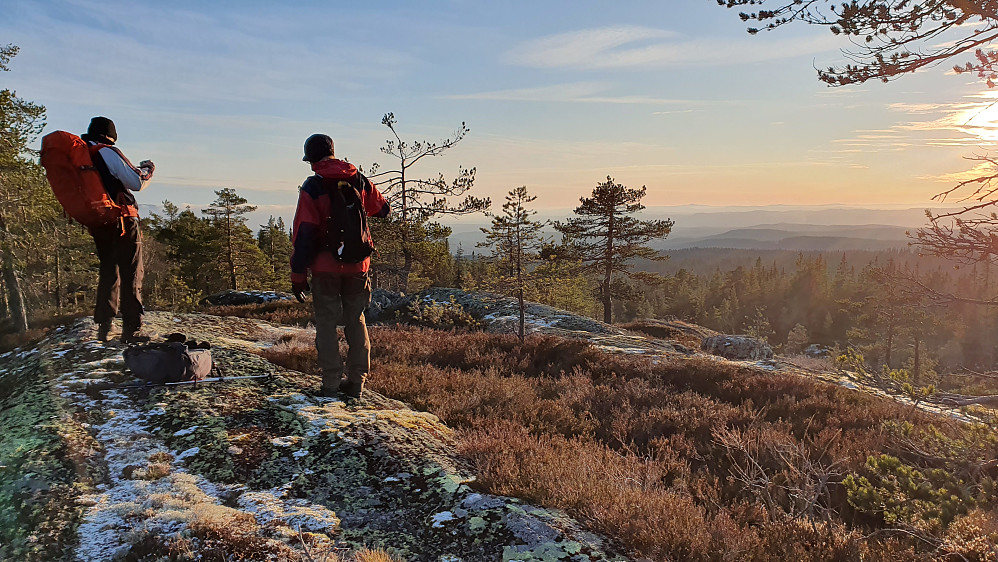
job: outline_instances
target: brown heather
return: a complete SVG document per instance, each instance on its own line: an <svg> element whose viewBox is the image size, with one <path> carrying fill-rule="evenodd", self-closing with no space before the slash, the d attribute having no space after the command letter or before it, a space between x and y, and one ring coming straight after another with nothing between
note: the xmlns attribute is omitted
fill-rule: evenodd
<svg viewBox="0 0 998 562"><path fill-rule="evenodd" d="M615 540L630 553L656 560L795 560L929 560L940 552L903 533L877 532L877 521L850 508L840 482L844 475L861 468L870 454L896 453L883 427L885 422L907 420L919 427L928 423L927 415L887 400L800 377L699 358L673 360L603 353L580 341L534 335L521 345L514 336L395 327L372 327L372 389L433 413L460 432L459 451L473 461L481 490L520 497L538 504L561 509ZM315 370L315 351L311 341L297 336L261 353L272 361L307 373ZM975 513L974 528L994 524L994 517ZM966 532L953 534L952 542L965 541ZM828 487L814 486L824 478Z"/></svg>
<svg viewBox="0 0 998 562"><path fill-rule="evenodd" d="M207 314L222 316L232 316L265 320L271 322L288 325L305 326L310 323L314 323L314 319L311 306L304 305L294 301L285 300L283 301L275 301L263 304L224 306L209 306L200 311Z"/></svg>

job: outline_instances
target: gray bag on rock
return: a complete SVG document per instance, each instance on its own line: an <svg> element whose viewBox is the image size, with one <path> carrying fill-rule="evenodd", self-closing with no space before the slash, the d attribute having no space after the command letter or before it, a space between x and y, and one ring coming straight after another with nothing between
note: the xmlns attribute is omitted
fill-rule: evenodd
<svg viewBox="0 0 998 562"><path fill-rule="evenodd" d="M166 341L130 347L123 352L126 367L137 377L154 384L188 381L197 381L208 377L212 369L210 345L206 343L175 341Z"/></svg>

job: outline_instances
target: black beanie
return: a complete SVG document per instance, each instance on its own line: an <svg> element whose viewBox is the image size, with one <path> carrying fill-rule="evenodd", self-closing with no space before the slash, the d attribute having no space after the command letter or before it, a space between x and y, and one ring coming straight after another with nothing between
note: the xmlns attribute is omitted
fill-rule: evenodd
<svg viewBox="0 0 998 562"><path fill-rule="evenodd" d="M319 161L328 156L334 156L334 150L333 139L327 135L321 134L313 134L305 141L304 148L304 156L302 160L307 162L314 163Z"/></svg>
<svg viewBox="0 0 998 562"><path fill-rule="evenodd" d="M92 118L87 131L87 134L93 141L106 144L114 144L117 138L116 130L113 121L105 117L100 116Z"/></svg>

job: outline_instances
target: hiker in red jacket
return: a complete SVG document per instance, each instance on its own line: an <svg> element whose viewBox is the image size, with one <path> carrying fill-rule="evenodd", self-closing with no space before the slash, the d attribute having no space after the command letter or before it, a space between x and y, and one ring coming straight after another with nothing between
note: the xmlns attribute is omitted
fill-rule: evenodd
<svg viewBox="0 0 998 562"><path fill-rule="evenodd" d="M389 213L388 203L372 182L361 174L353 165L335 158L333 141L328 135L314 134L305 141L303 161L309 162L315 174L307 179L301 187L293 226L291 266L292 289L299 301L304 302L304 293L312 290L315 319L318 362L322 375L321 396L334 396L339 392L351 398L360 398L370 367L370 344L364 313L371 300L371 285L368 277L370 246L359 254L353 240L371 240L365 217L386 217ZM339 349L337 326L342 324L348 347L345 372ZM358 199L362 208L360 212L350 203ZM355 213L353 222L348 214L351 208ZM341 231L356 229L353 235ZM311 286L306 277L311 270Z"/></svg>
<svg viewBox="0 0 998 562"><path fill-rule="evenodd" d="M152 177L155 167L152 161L146 159L136 167L114 146L117 136L114 123L106 117L94 117L82 139L90 145L103 145L92 159L110 198L124 209L121 221L107 226L90 228L100 265L94 319L98 327L98 340L106 341L119 306L119 293L122 318L121 341L125 343L148 341L148 337L139 334L143 311L141 292L143 273L141 242L137 204L131 192L145 189Z"/></svg>

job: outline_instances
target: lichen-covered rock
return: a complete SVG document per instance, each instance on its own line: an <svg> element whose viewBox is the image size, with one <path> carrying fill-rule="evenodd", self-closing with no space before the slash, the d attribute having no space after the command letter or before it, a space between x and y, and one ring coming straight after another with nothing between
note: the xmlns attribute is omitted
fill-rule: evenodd
<svg viewBox="0 0 998 562"><path fill-rule="evenodd" d="M810 344L804 349L803 354L809 357L820 358L827 357L831 356L832 351L830 348L816 344Z"/></svg>
<svg viewBox="0 0 998 562"><path fill-rule="evenodd" d="M753 361L773 359L773 350L766 342L754 337L742 335L718 335L705 338L701 345L701 350L711 354L734 360L748 360Z"/></svg>
<svg viewBox="0 0 998 562"><path fill-rule="evenodd" d="M374 322L391 319L385 317L385 313L397 310L411 299L403 293L394 292L379 288L373 290L372 294L371 303L365 311L366 318L368 322Z"/></svg>
<svg viewBox="0 0 998 562"><path fill-rule="evenodd" d="M481 292L465 292L457 289L433 288L420 293L419 297L445 303L452 298L475 317L486 322L492 332L514 332L519 320L519 305L517 299ZM566 332L583 332L600 335L623 334L622 330L607 324L546 305L527 302L525 308L525 322L531 332L547 333L551 330Z"/></svg>
<svg viewBox="0 0 998 562"><path fill-rule="evenodd" d="M496 333L511 333L516 331L519 318L519 303L514 299L480 291L468 292L451 288L429 288L415 295L413 299L427 303L454 304L484 324L487 330ZM525 324L529 332L550 333L580 333L601 335L622 334L622 330L598 321L545 305L527 302L525 312ZM400 301L403 305L409 301Z"/></svg>
<svg viewBox="0 0 998 562"><path fill-rule="evenodd" d="M458 327L473 327L495 333L517 333L519 328L519 303L514 299L480 291L468 292L450 288L430 288L409 297L402 297L395 293L383 292L384 303L368 310L368 320L374 318L382 322L400 322L447 329ZM525 333L530 334L543 334L588 341L598 348L611 352L659 355L692 355L693 351L683 343L631 333L623 329L563 310L540 304L527 302L525 308ZM706 329L686 324L692 329ZM701 339L695 338L697 346ZM374 308L378 311L371 315Z"/></svg>
<svg viewBox="0 0 998 562"><path fill-rule="evenodd" d="M668 340L672 343L688 347L699 348L704 338L719 335L716 331L694 324L673 319L639 319L632 322L622 325L623 329L639 332L655 338Z"/></svg>
<svg viewBox="0 0 998 562"><path fill-rule="evenodd" d="M355 405L310 395L319 384L317 377L279 368L248 351L275 342L287 329L248 319L152 313L147 316L151 333L170 333L179 325L190 337L212 341L214 357L226 376L270 375L264 379L174 387L141 386L124 371L120 346L98 344L93 323L85 319L57 332L33 348L6 354L0 379L0 398L17 419L3 410L5 432L0 439L0 518L11 527L0 532L0 559L154 560L172 552L190 552L194 557L222 551L239 559L298 560L309 550L381 547L403 561L572 560L617 560L600 538L559 512L527 505L515 499L482 494L473 490L474 474L454 452L453 432L433 416L371 392Z"/></svg>
<svg viewBox="0 0 998 562"><path fill-rule="evenodd" d="M295 297L289 294L272 291L245 291L228 290L210 295L202 299L201 305L232 306L255 304L260 304L275 301L286 300L290 300Z"/></svg>

